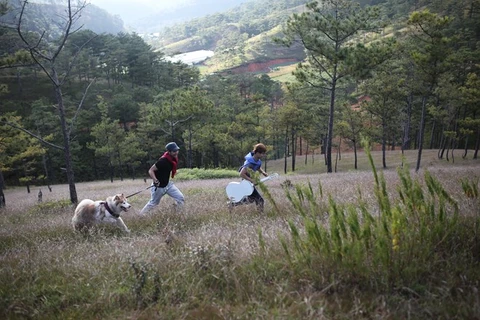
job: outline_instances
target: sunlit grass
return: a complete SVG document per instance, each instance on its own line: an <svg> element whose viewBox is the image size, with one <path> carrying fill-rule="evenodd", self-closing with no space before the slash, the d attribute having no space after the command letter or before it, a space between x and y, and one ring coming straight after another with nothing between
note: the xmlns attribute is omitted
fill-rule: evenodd
<svg viewBox="0 0 480 320"><path fill-rule="evenodd" d="M294 82L295 80L295 76L291 73L296 70L297 63L296 63L288 65L275 67L273 71L268 72L267 75L273 80L281 82Z"/></svg>

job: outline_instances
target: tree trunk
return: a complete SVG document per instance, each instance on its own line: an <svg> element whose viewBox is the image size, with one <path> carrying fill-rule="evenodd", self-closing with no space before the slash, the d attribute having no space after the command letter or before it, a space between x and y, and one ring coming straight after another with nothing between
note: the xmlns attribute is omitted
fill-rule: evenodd
<svg viewBox="0 0 480 320"><path fill-rule="evenodd" d="M453 164L455 159L454 156L454 151L456 147L456 139L452 138L451 145L451 154L452 162Z"/></svg>
<svg viewBox="0 0 480 320"><path fill-rule="evenodd" d="M339 145L337 147L336 157L335 162L334 171L336 174L337 170L337 166L340 155L340 151L341 141L340 139Z"/></svg>
<svg viewBox="0 0 480 320"><path fill-rule="evenodd" d="M97 168L95 152L96 151L92 150L92 163L94 174L95 180L99 180L98 170Z"/></svg>
<svg viewBox="0 0 480 320"><path fill-rule="evenodd" d="M447 142L446 144L447 145L446 154L446 159L448 163L449 161L449 159L450 145L452 145ZM448 140L452 138L448 138L447 138L447 140L448 142Z"/></svg>
<svg viewBox="0 0 480 320"><path fill-rule="evenodd" d="M123 181L123 164L120 154L120 150L117 149L117 154L119 162L119 166L118 167L119 169L120 181Z"/></svg>
<svg viewBox="0 0 480 320"><path fill-rule="evenodd" d="M295 172L296 158L296 141L295 130L292 126L291 140L292 146L291 150L292 156L292 172Z"/></svg>
<svg viewBox="0 0 480 320"><path fill-rule="evenodd" d="M341 160L342 153L341 152L341 146L342 138L339 139L338 152L338 159Z"/></svg>
<svg viewBox="0 0 480 320"><path fill-rule="evenodd" d="M356 140L353 140L354 157L354 169L358 169L357 162L357 151Z"/></svg>
<svg viewBox="0 0 480 320"><path fill-rule="evenodd" d="M477 133L477 137L473 159L477 159L478 157L478 152L480 148L480 130L478 130Z"/></svg>
<svg viewBox="0 0 480 320"><path fill-rule="evenodd" d="M384 122L382 125L382 164L384 169L387 168L386 163L386 143L387 145L386 138L386 125Z"/></svg>
<svg viewBox="0 0 480 320"><path fill-rule="evenodd" d="M326 154L327 156L326 147L327 141L327 137L325 137L324 140L323 148L324 162L325 167L327 164L327 158Z"/></svg>
<svg viewBox="0 0 480 320"><path fill-rule="evenodd" d="M300 137L299 140L299 155L302 156L302 137Z"/></svg>
<svg viewBox="0 0 480 320"><path fill-rule="evenodd" d="M462 157L464 160L467 156L468 152L468 144L469 140L468 135L465 139L464 150L464 155L463 153Z"/></svg>
<svg viewBox="0 0 480 320"><path fill-rule="evenodd" d="M26 164L26 159L23 159L23 166L24 176L26 183L27 192L29 195L30 191L30 185L29 187L30 180L27 175Z"/></svg>
<svg viewBox="0 0 480 320"><path fill-rule="evenodd" d="M284 174L288 173L287 172L287 166L288 148L288 126L285 130L285 139L284 148L285 150L284 155Z"/></svg>
<svg viewBox="0 0 480 320"><path fill-rule="evenodd" d="M272 160L276 160L280 158L279 149L280 149L278 145L277 146L278 141L277 143L277 137L278 136L274 135L273 140L273 144L275 152L274 153L274 159Z"/></svg>
<svg viewBox="0 0 480 320"><path fill-rule="evenodd" d="M308 142L306 142L306 146L305 159L305 166L307 165L308 161L309 146Z"/></svg>
<svg viewBox="0 0 480 320"><path fill-rule="evenodd" d="M218 168L220 167L219 158L219 151L217 147L215 145L213 148L213 153L214 159L213 157L214 163L214 168Z"/></svg>
<svg viewBox="0 0 480 320"><path fill-rule="evenodd" d="M113 165L110 160L109 164L110 174L110 180L112 184L114 180L114 170Z"/></svg>
<svg viewBox="0 0 480 320"><path fill-rule="evenodd" d="M335 65L333 73L332 85L331 89L330 102L329 112L328 129L327 137L326 152L326 158L327 172L330 173L332 172L332 148L333 134L334 116L335 102L336 76L337 66Z"/></svg>
<svg viewBox="0 0 480 320"><path fill-rule="evenodd" d="M190 123L189 122L188 129L188 138L187 157L187 167L191 169L192 167L192 127Z"/></svg>
<svg viewBox="0 0 480 320"><path fill-rule="evenodd" d="M442 137L441 142L438 154L438 157L439 159L443 159L444 154L448 140L443 134Z"/></svg>
<svg viewBox="0 0 480 320"><path fill-rule="evenodd" d="M6 206L6 202L4 193L3 191L5 187L3 175L3 173L0 169L0 208L2 208Z"/></svg>
<svg viewBox="0 0 480 320"><path fill-rule="evenodd" d="M66 170L68 185L69 185L70 199L71 203L74 204L78 203L77 194L74 179L74 173L72 165L72 158L70 146L70 139L66 121L65 109L64 105L62 92L57 73L55 67L52 67L52 79L54 82L55 91L55 95L58 105L58 110L60 119L62 136L63 136L64 153Z"/></svg>
<svg viewBox="0 0 480 320"><path fill-rule="evenodd" d="M42 163L44 168L45 174L45 180L47 184L49 190L51 191L50 182L51 181L47 165L47 162L45 154L43 154L42 157Z"/></svg>
<svg viewBox="0 0 480 320"><path fill-rule="evenodd" d="M425 95L422 100L422 105L421 118L419 132L418 145L419 145L418 149L418 153L416 167L416 172L418 172L420 168L422 154L423 148L424 133L425 129L426 115L426 106L427 98Z"/></svg>
<svg viewBox="0 0 480 320"><path fill-rule="evenodd" d="M404 129L404 133L402 147L402 154L405 149L410 149L410 131L411 121L412 105L413 95L411 92L407 100L407 111L406 109L407 114L407 118L405 121Z"/></svg>
<svg viewBox="0 0 480 320"><path fill-rule="evenodd" d="M436 121L434 120L432 124L431 135L430 140L430 144L429 148L432 149L433 149L434 144L434 140L436 125Z"/></svg>

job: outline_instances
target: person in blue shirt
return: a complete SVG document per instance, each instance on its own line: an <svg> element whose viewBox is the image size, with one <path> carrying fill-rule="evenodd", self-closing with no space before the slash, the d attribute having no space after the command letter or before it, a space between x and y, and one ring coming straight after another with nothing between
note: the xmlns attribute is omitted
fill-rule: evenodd
<svg viewBox="0 0 480 320"><path fill-rule="evenodd" d="M259 172L266 177L268 175L262 168L262 160L265 156L267 150L264 144L259 143L254 146L253 151L248 153L245 157L245 161L241 168L239 169L240 175L243 179L250 181L251 183L255 185L255 180L251 176L249 170L251 170L254 172L258 171ZM247 198L250 203L255 202L259 211L263 213L264 205L264 200L256 188L254 187L253 193Z"/></svg>

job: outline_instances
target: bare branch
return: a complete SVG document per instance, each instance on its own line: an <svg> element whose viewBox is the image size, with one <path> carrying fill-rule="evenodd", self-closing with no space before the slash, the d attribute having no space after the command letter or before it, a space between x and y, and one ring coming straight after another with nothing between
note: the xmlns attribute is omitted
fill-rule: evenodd
<svg viewBox="0 0 480 320"><path fill-rule="evenodd" d="M71 33L70 30L75 21L78 20L80 12L86 7L86 2L84 2L74 11L72 11L71 0L69 0L67 8L68 12L67 17L67 24L66 24L63 36L58 46L56 51L52 57L52 60L55 60L62 50L66 42L68 37Z"/></svg>
<svg viewBox="0 0 480 320"><path fill-rule="evenodd" d="M84 92L82 98L80 102L72 119L70 127L68 131L68 137L70 137L72 129L75 123L80 110L82 107L88 91L90 87L96 80L96 78L89 83Z"/></svg>
<svg viewBox="0 0 480 320"><path fill-rule="evenodd" d="M57 85L56 81L53 79L49 72L45 67L38 59L36 55L38 55L42 58L48 61L51 59L47 57L36 49L39 45L41 40L43 39L44 34L43 32L40 38L35 46L31 46L31 45L27 39L25 38L21 29L22 22L25 11L26 5L28 4L28 0L25 0L22 6L21 11L19 16L19 20L17 26L17 32L19 36L22 41L27 47L32 58L40 67L55 85Z"/></svg>
<svg viewBox="0 0 480 320"><path fill-rule="evenodd" d="M158 128L166 134L169 135L172 133L168 131L167 131L161 127Z"/></svg>
<svg viewBox="0 0 480 320"><path fill-rule="evenodd" d="M52 82L56 86L58 86L58 81L55 80L50 73L46 68L38 59L32 52L30 52L31 54L32 59L37 63L47 76Z"/></svg>
<svg viewBox="0 0 480 320"><path fill-rule="evenodd" d="M32 63L30 64L18 64L6 65L0 66L0 70L5 69L13 68L24 67L32 67L36 65L36 63Z"/></svg>
<svg viewBox="0 0 480 320"><path fill-rule="evenodd" d="M188 118L180 120L173 122L173 126L175 126L180 123L182 123L186 121L187 121L193 117L193 115L189 116ZM171 126L172 126L172 122L168 121L170 120L164 120Z"/></svg>
<svg viewBox="0 0 480 320"><path fill-rule="evenodd" d="M63 85L67 79L80 53L85 46L98 36L99 35L94 35L96 36L92 37L83 43L77 50L70 63L68 69L60 82L60 85Z"/></svg>
<svg viewBox="0 0 480 320"><path fill-rule="evenodd" d="M79 26L77 29L76 29L70 32L70 34L74 34L75 33L82 29L84 25Z"/></svg>
<svg viewBox="0 0 480 320"><path fill-rule="evenodd" d="M28 3L28 1L26 0L23 4L21 9L18 22L16 26L17 32L22 41L26 44L29 49L31 48L31 47L28 41L25 39L21 30L21 27L22 21L26 6Z"/></svg>
<svg viewBox="0 0 480 320"><path fill-rule="evenodd" d="M45 31L43 31L37 42L37 44L32 48L38 48L41 42L44 37L45 33ZM37 49L36 52L38 52ZM39 54L41 54L40 51Z"/></svg>
<svg viewBox="0 0 480 320"><path fill-rule="evenodd" d="M37 49L40 45L40 44L43 39L45 34L45 30L40 36L37 42L34 46L32 46L28 43L25 42L29 51L31 55L35 54L47 61L50 61L51 59L51 58L44 54L42 52Z"/></svg>
<svg viewBox="0 0 480 320"><path fill-rule="evenodd" d="M22 6L18 22L16 27L17 31L18 34L20 38L25 44L33 58L33 53L40 55L43 59L49 60L49 58L44 55L36 49L40 44L44 36L45 32L42 33L39 38L37 42L33 47L26 38L25 38L21 29L22 22L26 7L28 3L28 0L25 0Z"/></svg>
<svg viewBox="0 0 480 320"><path fill-rule="evenodd" d="M46 141L40 137L33 133L11 122L1 120L0 123L7 125L11 127L22 131L35 138L41 142L42 143L48 146L64 151L64 148L55 144L49 143L51 142Z"/></svg>

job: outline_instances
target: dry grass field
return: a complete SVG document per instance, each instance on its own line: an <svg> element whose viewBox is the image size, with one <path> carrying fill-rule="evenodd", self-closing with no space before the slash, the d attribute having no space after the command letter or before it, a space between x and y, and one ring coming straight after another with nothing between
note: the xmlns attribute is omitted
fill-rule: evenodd
<svg viewBox="0 0 480 320"><path fill-rule="evenodd" d="M252 204L228 209L225 187L231 179L190 180L175 182L187 199L183 213L174 213L172 198L164 197L156 211L142 217L138 213L149 198L149 190L129 198L133 208L122 217L131 231L128 235L111 228L98 229L86 235L74 232L70 222L75 208L69 204L68 186L54 185L51 192L45 187L34 187L29 195L22 186L5 190L7 208L0 209L0 317L6 319L24 318L37 319L291 319L371 319L480 318L479 276L480 240L480 202L478 196L467 196L465 184L478 192L480 165L478 160L456 158L455 163L435 159L436 151L424 154L425 165L419 173L410 170L407 181L395 169L402 162L398 155L389 158L389 169L372 171L364 154L360 155L360 170L354 171L349 155L343 155L337 174L313 173L314 167L320 165L320 159L300 166L297 173L289 173L265 184L266 211L261 215ZM116 193L132 194L149 186L141 179L110 182L102 181L76 184L79 199L101 200ZM370 215L386 228L370 228L376 232L353 239L356 228L364 228ZM283 173L283 160L268 162L269 171ZM359 221L351 220L352 211L364 209ZM384 186L375 183L375 173L384 178ZM43 203L37 203L38 188L43 191ZM429 182L427 171L441 186ZM343 219L339 232L334 222ZM425 221L422 211L434 217ZM377 168L379 155L374 153L373 157ZM314 245L316 235L323 240ZM418 181L419 188L407 182ZM414 162L414 154L406 162ZM356 248L363 241L366 247Z"/></svg>

